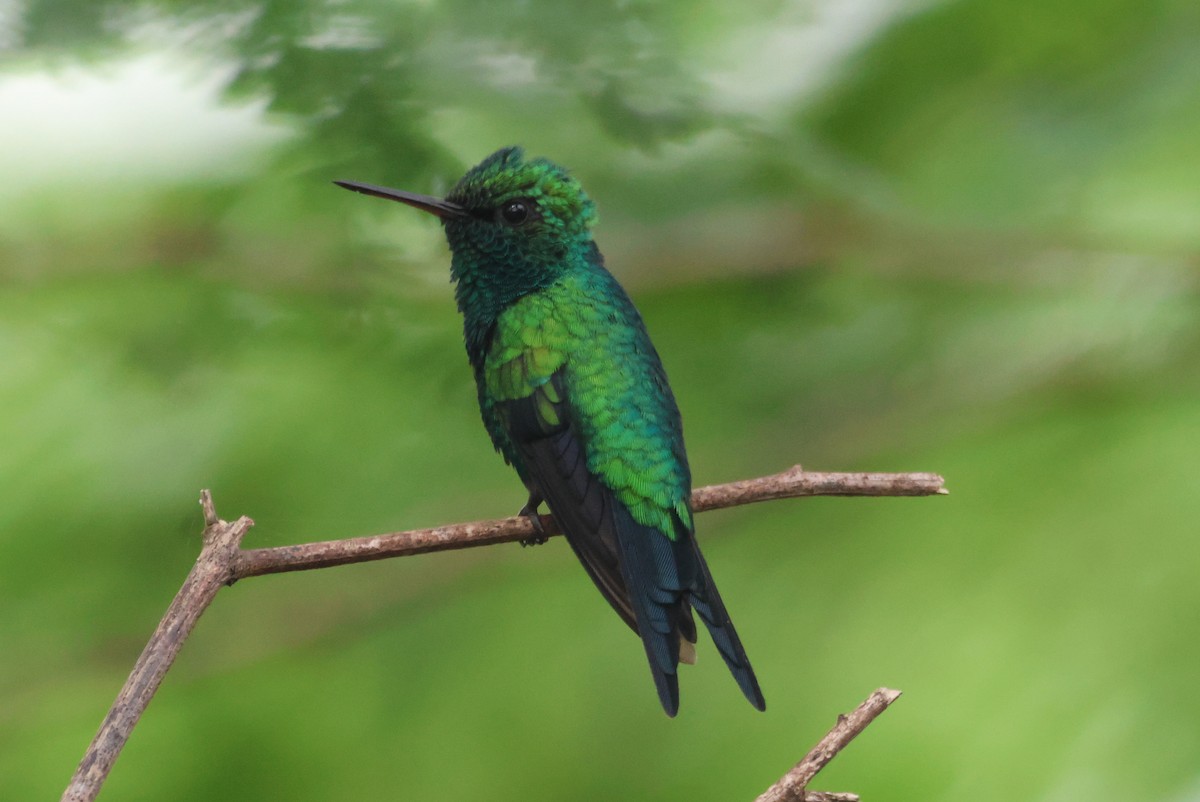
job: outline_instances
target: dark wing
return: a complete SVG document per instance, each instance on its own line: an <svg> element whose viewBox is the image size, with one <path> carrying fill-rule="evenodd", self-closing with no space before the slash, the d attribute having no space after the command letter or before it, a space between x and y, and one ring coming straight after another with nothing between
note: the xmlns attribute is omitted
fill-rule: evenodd
<svg viewBox="0 0 1200 802"><path fill-rule="evenodd" d="M661 702L668 715L675 715L678 708L677 669L682 638L694 643L696 633L685 591L696 583L704 572L691 538L672 541L656 529L636 523L623 503L587 467L585 446L573 424L560 371L528 397L499 403L497 407L513 447L525 468L527 479L547 502L573 550L605 598L629 626L641 636Z"/></svg>

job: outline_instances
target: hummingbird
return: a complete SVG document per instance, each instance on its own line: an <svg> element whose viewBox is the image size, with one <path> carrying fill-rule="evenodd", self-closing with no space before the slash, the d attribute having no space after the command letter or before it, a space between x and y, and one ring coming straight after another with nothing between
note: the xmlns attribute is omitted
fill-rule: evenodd
<svg viewBox="0 0 1200 802"><path fill-rule="evenodd" d="M746 654L694 536L690 470L684 444L681 417L664 368L637 309L607 267L591 233L597 218L595 205L572 174L548 159L527 159L519 146L498 150L467 172L444 199L352 181L334 182L345 189L406 204L439 217L452 254L451 273L483 422L497 451L514 467L529 494L521 513L532 520L536 533L526 544L546 541L537 511L544 501L594 584L616 612L641 639L660 701L668 716L675 716L679 708L678 663L694 662L697 633L693 612L699 615L742 692L755 708L765 710L765 701Z"/></svg>

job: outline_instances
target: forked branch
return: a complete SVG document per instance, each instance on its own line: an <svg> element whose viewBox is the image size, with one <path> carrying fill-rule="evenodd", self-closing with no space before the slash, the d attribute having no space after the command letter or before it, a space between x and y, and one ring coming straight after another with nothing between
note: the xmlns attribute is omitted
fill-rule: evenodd
<svg viewBox="0 0 1200 802"><path fill-rule="evenodd" d="M205 520L202 551L136 663L70 782L61 799L74 802L94 799L133 729L199 618L228 578L228 566L235 560L242 539L254 522L245 516L232 523L218 519L209 491L203 490L200 498Z"/></svg>
<svg viewBox="0 0 1200 802"><path fill-rule="evenodd" d="M89 802L96 797L118 755L201 614L212 601L220 587L250 576L311 569L394 557L519 541L536 534L532 523L523 516L355 538L264 549L242 550L239 544L254 522L245 516L231 523L219 519L207 490L200 496L206 522L200 555L142 653L62 796L63 802ZM862 496L922 496L947 494L942 477L934 474L809 473L797 466L780 474L695 490L692 504L697 512L774 499L817 495ZM542 516L541 522L546 534L560 534L551 516ZM799 797L760 797L764 799L803 799Z"/></svg>

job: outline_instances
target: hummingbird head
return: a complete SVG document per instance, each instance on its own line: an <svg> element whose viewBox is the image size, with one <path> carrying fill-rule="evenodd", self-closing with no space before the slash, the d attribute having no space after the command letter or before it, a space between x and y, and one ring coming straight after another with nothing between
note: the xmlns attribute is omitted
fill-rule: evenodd
<svg viewBox="0 0 1200 802"><path fill-rule="evenodd" d="M353 182L334 182L347 189L403 202L440 217L453 254L452 277L458 284L460 307L465 303L495 307L495 313L519 297L547 285L591 249L591 228L596 220L595 206L579 184L565 169L545 159L525 160L522 148L510 147L497 151L469 170L443 199Z"/></svg>
<svg viewBox="0 0 1200 802"><path fill-rule="evenodd" d="M571 248L591 242L590 230L596 219L595 207L578 182L563 168L545 159L525 160L522 148L511 147L498 150L465 174L451 190L445 200L467 211L465 216L445 219L447 236L453 252L473 255L497 267L516 260L534 266L541 262L554 262L541 267L552 270L565 260Z"/></svg>

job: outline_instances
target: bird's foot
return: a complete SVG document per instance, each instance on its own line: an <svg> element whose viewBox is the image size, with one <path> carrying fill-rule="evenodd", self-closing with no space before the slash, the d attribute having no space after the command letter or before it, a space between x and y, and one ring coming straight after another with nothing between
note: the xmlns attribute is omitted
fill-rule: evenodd
<svg viewBox="0 0 1200 802"><path fill-rule="evenodd" d="M530 499L522 508L518 514L528 519L536 533L519 541L523 547L541 545L548 541L549 536L546 532L536 508L541 504L541 499L531 495Z"/></svg>

